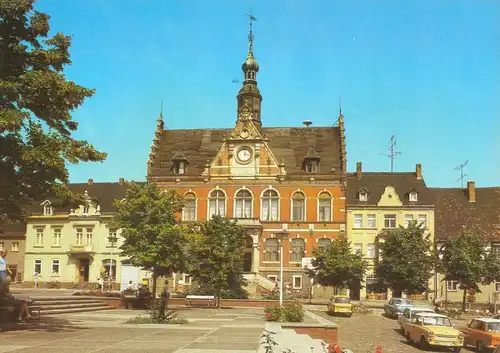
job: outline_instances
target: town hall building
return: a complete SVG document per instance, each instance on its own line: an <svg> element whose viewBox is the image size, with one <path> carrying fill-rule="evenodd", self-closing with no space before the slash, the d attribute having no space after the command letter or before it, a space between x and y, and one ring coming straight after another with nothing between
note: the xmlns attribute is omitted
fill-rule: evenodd
<svg viewBox="0 0 500 353"><path fill-rule="evenodd" d="M345 229L346 218L345 201L346 147L344 131L344 119L341 113L336 126L316 127L306 120L301 127L267 127L261 105L263 97L258 87L259 64L254 56L252 29L250 25L248 56L242 66L244 81L237 95L237 115L235 126L219 129L186 129L174 130L165 128L162 114L160 114L147 165L148 180L156 183L163 189L173 189L184 196L185 206L181 216L183 221L204 221L215 215L231 218L247 228L247 249L244 255L245 276L249 283L250 294L259 288L272 289L279 279L280 267L280 250L283 245L284 283L289 283L294 291L304 289L307 276L303 274L303 259L312 257L313 248L326 246Z"/></svg>

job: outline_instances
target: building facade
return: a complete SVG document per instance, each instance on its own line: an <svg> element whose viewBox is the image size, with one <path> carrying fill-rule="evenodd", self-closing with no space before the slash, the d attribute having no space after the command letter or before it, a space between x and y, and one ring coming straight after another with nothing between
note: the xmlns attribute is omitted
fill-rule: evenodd
<svg viewBox="0 0 500 353"><path fill-rule="evenodd" d="M302 258L311 257L314 247L323 246L345 229L345 176L346 158L344 128L344 117L340 114L337 127L315 127L307 120L302 127L265 127L261 118L261 108L262 96L257 85L257 74L259 67L253 53L253 38L250 33L248 56L242 66L244 82L237 96L237 117L234 127L219 129L197 129L173 130L164 128L163 115L159 116L148 163L148 180L156 182L162 189L174 189L185 198L185 207L182 214L182 221L204 221L216 214L235 219L247 228L247 249L243 255L247 280L257 287L272 289L279 279L280 265L280 250L283 245L284 281L289 283L294 290L302 290L304 279L302 268Z"/></svg>
<svg viewBox="0 0 500 353"><path fill-rule="evenodd" d="M347 177L347 233L354 251L362 254L369 265L364 283L357 288L351 288L350 294L353 299L385 299L392 294L379 286L379 280L374 273L375 265L380 257L379 250L379 244L383 242L387 231L402 226L406 226L412 221L417 221L426 229L424 233L433 239L434 227L434 204L432 195L426 186L423 178L421 165L417 163L415 172L401 173L402 172L386 173L362 172L362 163L358 161L356 173ZM434 288L431 279L429 284L430 288Z"/></svg>
<svg viewBox="0 0 500 353"><path fill-rule="evenodd" d="M446 245L446 240L464 230L475 232L484 236L488 245L488 250L498 253L500 262L500 187L493 187L475 188L475 181L469 181L466 188L434 188L430 189L434 196L436 209L435 234L437 248ZM462 302L463 292L456 281L443 281L443 275L439 274L437 281L437 298L443 301ZM476 302L500 302L498 295L500 291L500 282L485 286L480 284L480 292L476 293Z"/></svg>
<svg viewBox="0 0 500 353"><path fill-rule="evenodd" d="M0 250L4 250L8 251L6 259L11 273L11 283L18 283L23 281L24 271L24 261L25 243L26 223L16 223L14 224L5 224L0 227Z"/></svg>
<svg viewBox="0 0 500 353"><path fill-rule="evenodd" d="M31 215L28 219L26 234L25 267L24 283L28 286L33 286L35 271L40 286L58 283L63 287L97 288L98 277L104 278L113 288L117 289L125 285L131 280L136 284L146 275L129 264L126 258L121 258L119 247L122 242L119 229L110 228L109 223L113 216L114 210L113 201L123 199L125 183L122 179L117 183L95 183L90 178L87 184L73 184L69 186L71 191L83 195L85 199L79 204L67 205L58 200L47 199L32 207Z"/></svg>

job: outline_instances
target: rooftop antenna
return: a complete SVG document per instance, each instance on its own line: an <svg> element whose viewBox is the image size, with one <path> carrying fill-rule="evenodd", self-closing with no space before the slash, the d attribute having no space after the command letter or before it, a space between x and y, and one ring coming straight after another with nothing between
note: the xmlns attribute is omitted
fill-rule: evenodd
<svg viewBox="0 0 500 353"><path fill-rule="evenodd" d="M466 167L468 163L468 160L465 161L465 162L459 165L455 168L453 170L455 171L460 170L460 176L456 181L456 182L461 181L461 187L464 188L464 179L467 175L466 173L465 175L463 170L465 166Z"/></svg>
<svg viewBox="0 0 500 353"><path fill-rule="evenodd" d="M390 146L387 154L385 153L380 153L380 154L390 158L391 162L391 173L395 172L394 171L394 158L402 153L398 151L395 151L396 145L396 139L394 134L393 134L390 139Z"/></svg>

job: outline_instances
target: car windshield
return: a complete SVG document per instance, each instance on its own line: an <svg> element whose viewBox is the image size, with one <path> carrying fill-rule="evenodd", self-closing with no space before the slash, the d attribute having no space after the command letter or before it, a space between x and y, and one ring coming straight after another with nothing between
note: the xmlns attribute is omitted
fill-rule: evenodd
<svg viewBox="0 0 500 353"><path fill-rule="evenodd" d="M410 300L406 299L395 299L393 303L396 305L410 305L413 303Z"/></svg>
<svg viewBox="0 0 500 353"><path fill-rule="evenodd" d="M487 324L488 333L489 332L500 332L500 322L491 322Z"/></svg>
<svg viewBox="0 0 500 353"><path fill-rule="evenodd" d="M350 299L348 298L335 298L334 301L334 303L344 304L348 304L350 303Z"/></svg>
<svg viewBox="0 0 500 353"><path fill-rule="evenodd" d="M452 327L451 320L450 322L449 318L443 317L424 317L423 320L423 324L427 326L441 326Z"/></svg>

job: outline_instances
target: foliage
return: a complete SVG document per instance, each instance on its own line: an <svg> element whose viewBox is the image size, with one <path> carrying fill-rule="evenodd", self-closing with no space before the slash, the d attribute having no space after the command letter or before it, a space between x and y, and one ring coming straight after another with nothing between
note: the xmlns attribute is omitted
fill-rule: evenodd
<svg viewBox="0 0 500 353"><path fill-rule="evenodd" d="M380 243L380 248L382 260L376 266L376 275L393 290L395 296L399 296L401 292L406 291L410 293L420 293L428 289L428 284L430 276L435 266L435 260L432 249L432 243L430 239L430 235L424 235L425 229L415 221L406 228L400 226L399 228L389 231L384 242Z"/></svg>
<svg viewBox="0 0 500 353"><path fill-rule="evenodd" d="M157 324L157 322L154 322L152 318L147 316L137 316L135 317L130 319L124 322L127 324ZM167 322L167 324L178 324L182 325L188 323L188 320L182 317L175 317L177 318L173 318L170 322Z"/></svg>
<svg viewBox="0 0 500 353"><path fill-rule="evenodd" d="M274 338L275 332L269 331L265 329L261 337L263 340L260 344L264 346L265 352L266 353L274 353L274 347L278 345Z"/></svg>
<svg viewBox="0 0 500 353"><path fill-rule="evenodd" d="M280 321L282 314L282 307L277 303L270 303L272 304L267 304L264 309L265 317L266 321Z"/></svg>
<svg viewBox="0 0 500 353"><path fill-rule="evenodd" d="M156 280L158 276L168 276L175 272L184 273L188 266L187 238L184 228L176 222L176 215L183 209L182 199L175 191L171 190L160 192L156 184L152 183L139 184L135 183L128 183L124 200L115 202L117 212L113 220L113 226L121 228L124 241L121 246L122 256L129 257L134 265L151 271L153 275L153 294L156 293Z"/></svg>
<svg viewBox="0 0 500 353"><path fill-rule="evenodd" d="M122 297L122 293L115 291L111 292L99 290L89 290L85 291L77 291L72 294L75 296L92 296L103 297L120 298Z"/></svg>
<svg viewBox="0 0 500 353"><path fill-rule="evenodd" d="M465 311L467 295L467 291L479 291L478 283L487 285L495 281L500 281L500 267L498 260L493 252L488 253L486 249L486 243L482 236L470 232L462 231L457 236L451 237L439 251L441 259L440 264L441 270L444 274L444 280L449 281L459 281L459 288L463 290L462 311Z"/></svg>
<svg viewBox="0 0 500 353"><path fill-rule="evenodd" d="M352 285L357 281L362 282L368 265L367 262L362 259L362 255L352 253L351 249L351 245L345 234L341 234L338 238L332 241L328 247L324 248L318 248L314 249L313 254L314 258L312 262L314 269L308 271L309 276L314 279L316 283L325 286L333 286L337 288L348 287Z"/></svg>
<svg viewBox="0 0 500 353"><path fill-rule="evenodd" d="M71 112L78 108L86 98L90 97L96 92L66 79L64 69L71 64L69 49L71 45L71 37L58 33L49 38L49 15L33 10L34 0L0 0L0 68L0 222L24 219L23 206L50 195L56 195L62 198L77 199L68 189L69 175L66 164L93 161L103 161L107 154L99 152L87 141L74 139L72 135L77 129L78 123L72 119Z"/></svg>
<svg viewBox="0 0 500 353"><path fill-rule="evenodd" d="M263 299L268 300L279 300L279 292L277 293L271 293L264 296L263 295ZM292 300L296 299L296 296L292 295L287 295L283 294L283 300Z"/></svg>
<svg viewBox="0 0 500 353"><path fill-rule="evenodd" d="M231 278L228 284L228 288L221 291L221 298L228 299L248 299L248 293L242 286L243 284L235 280L235 278ZM194 288L190 291L190 294L197 295L216 295L216 289L209 283L202 284L198 285L193 285Z"/></svg>
<svg viewBox="0 0 500 353"><path fill-rule="evenodd" d="M217 299L217 306L220 307L220 299L225 291L244 286L245 282L242 274L243 270L243 259L241 254L243 253L246 245L246 231L243 227L228 219L215 215L212 219L205 222L191 225L191 239L193 258L196 265L189 270L189 274L193 276L194 281L209 288L213 288L214 294Z"/></svg>
<svg viewBox="0 0 500 353"><path fill-rule="evenodd" d="M283 315L285 321L290 322L301 322L304 320L305 312L304 308L300 300L295 300L291 302L284 303L282 311Z"/></svg>

